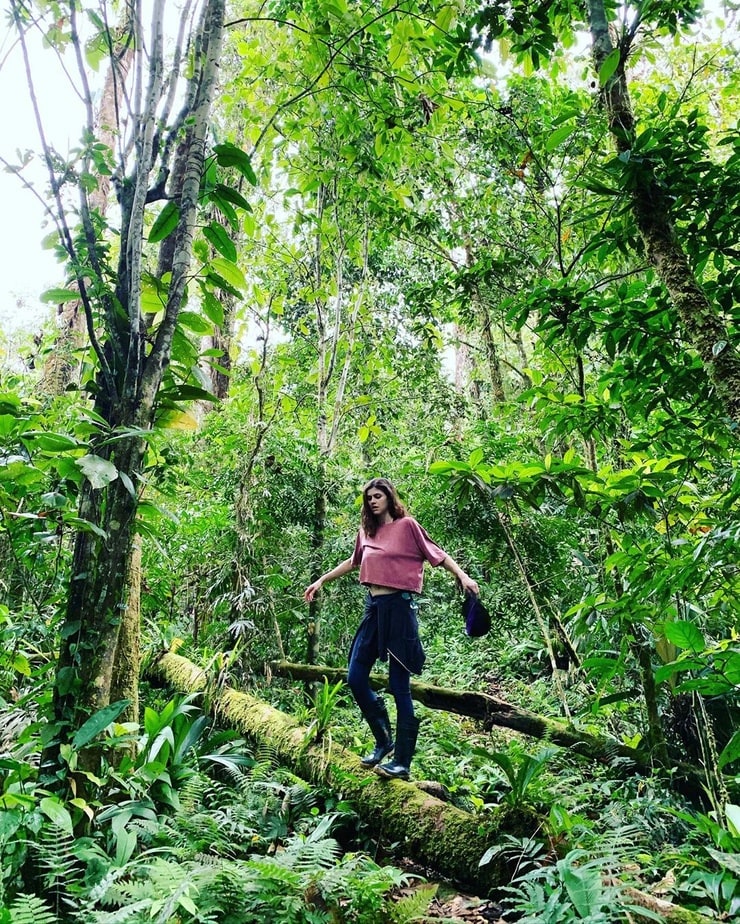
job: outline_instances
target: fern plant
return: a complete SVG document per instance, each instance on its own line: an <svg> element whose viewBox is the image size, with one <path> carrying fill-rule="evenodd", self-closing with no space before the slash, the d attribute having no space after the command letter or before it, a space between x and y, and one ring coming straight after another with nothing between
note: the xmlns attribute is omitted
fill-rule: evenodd
<svg viewBox="0 0 740 924"><path fill-rule="evenodd" d="M642 919L662 921L662 916L629 902L620 884L608 884L605 873L616 865L614 858L599 858L586 861L585 851L573 850L554 865L537 867L514 880L512 886L504 888L509 894L506 904L516 913L519 924L625 924Z"/></svg>
<svg viewBox="0 0 740 924"><path fill-rule="evenodd" d="M8 910L8 924L57 924L57 916L43 899L35 895L22 893L18 895Z"/></svg>

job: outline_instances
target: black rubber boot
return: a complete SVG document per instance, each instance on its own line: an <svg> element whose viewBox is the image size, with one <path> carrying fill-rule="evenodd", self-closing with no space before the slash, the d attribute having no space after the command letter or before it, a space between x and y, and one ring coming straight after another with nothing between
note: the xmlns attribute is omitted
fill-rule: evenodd
<svg viewBox="0 0 740 924"><path fill-rule="evenodd" d="M384 778L408 780L410 771L410 765L415 752L420 721L414 717L408 720L399 721L397 725L397 733L394 759L378 766L375 771Z"/></svg>
<svg viewBox="0 0 740 924"><path fill-rule="evenodd" d="M376 746L371 753L361 758L361 764L365 767L375 767L380 761L394 750L394 744L387 709L383 700L378 697L372 711L362 712L375 738Z"/></svg>

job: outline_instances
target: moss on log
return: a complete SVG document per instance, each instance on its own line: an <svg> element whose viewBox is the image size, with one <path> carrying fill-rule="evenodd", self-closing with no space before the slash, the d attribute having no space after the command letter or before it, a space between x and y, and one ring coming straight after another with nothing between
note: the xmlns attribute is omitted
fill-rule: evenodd
<svg viewBox="0 0 740 924"><path fill-rule="evenodd" d="M594 735L574 729L562 722L531 713L496 697L483 693L440 687L412 680L411 691L412 698L430 708L446 711L480 720L488 728L494 725L511 729L534 738L543 739L598 761L612 761L615 757L628 758L635 766L646 767L649 759L641 752L621 744L613 738ZM293 663L285 661L273 661L268 665L273 674L303 680L320 680L325 677L330 684L345 679L346 671L338 668ZM369 680L376 690L387 687L387 677L374 673Z"/></svg>
<svg viewBox="0 0 740 924"><path fill-rule="evenodd" d="M484 852L497 842L501 834L532 835L541 823L531 812L501 808L478 818L449 805L408 783L383 779L362 767L356 755L332 741L329 735L317 742L308 730L284 713L248 694L224 686L215 691L208 690L209 708L220 720L257 742L268 742L279 759L301 776L317 784L327 785L353 803L358 813L378 838L388 844L394 843L419 862L436 870L443 876L485 895L508 880L503 862L495 860L483 867L477 865ZM150 670L151 674L183 693L206 689L206 677L202 671L185 658L168 652Z"/></svg>

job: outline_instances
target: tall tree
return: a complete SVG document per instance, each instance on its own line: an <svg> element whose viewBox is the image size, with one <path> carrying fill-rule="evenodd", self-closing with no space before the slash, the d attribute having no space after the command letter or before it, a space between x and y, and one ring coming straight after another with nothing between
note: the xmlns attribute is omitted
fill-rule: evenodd
<svg viewBox="0 0 740 924"><path fill-rule="evenodd" d="M77 534L56 678L54 700L55 736L49 738L50 754L58 753L58 745L92 713L109 705L122 622L126 620L135 521L149 437L156 416L161 387L171 372L170 360L190 277L194 235L206 164L209 122L221 55L224 14L223 0L210 0L184 8L169 62L164 0L154 3L150 28L143 26L144 5L132 4L125 40L115 39L108 25L110 10L99 12L74 1L49 8L30 8L12 0L12 11L25 61L30 99L35 111L49 183L49 211L58 231L58 246L66 257L70 299L80 297L97 373L87 385L92 394L95 425L88 453L77 461L85 476L78 509L82 528ZM60 157L46 135L28 37L37 28L61 56L68 48L76 65L75 86L85 108L81 143L71 160ZM92 48L110 59L112 81L113 147L105 124L103 140L93 112L93 90L86 52ZM109 177L113 181L120 217L113 228L96 198ZM153 209L161 212L148 237L161 242L156 262L147 253L147 232ZM119 54L121 43L133 50L128 77ZM159 311L148 311L154 296Z"/></svg>
<svg viewBox="0 0 740 924"><path fill-rule="evenodd" d="M731 421L740 422L740 355L734 343L731 325L719 304L707 297L677 226L677 204L681 202L686 178L670 166L672 125L641 127L634 113L628 82L628 65L639 37L651 32L677 36L700 17L703 5L699 0L688 0L629 4L621 7L603 0L591 0L584 6L569 0L532 4L518 0L512 4L496 2L487 4L475 17L477 25L490 39L504 39L517 54L536 67L553 54L558 43L572 44L574 31L588 28L596 77L595 84L618 156L609 168L611 178L619 186L612 193L626 193L645 257L667 291L686 338L699 355L708 376ZM705 168L690 156L681 161L692 174Z"/></svg>

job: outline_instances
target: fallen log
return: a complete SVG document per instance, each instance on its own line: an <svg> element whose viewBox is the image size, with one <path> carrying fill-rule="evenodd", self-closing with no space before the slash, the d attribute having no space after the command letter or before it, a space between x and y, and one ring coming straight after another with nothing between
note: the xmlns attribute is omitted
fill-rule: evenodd
<svg viewBox="0 0 740 924"><path fill-rule="evenodd" d="M310 731L282 712L248 694L225 686L208 692L209 709L223 723L235 728L255 742L267 742L279 760L299 775L315 784L327 785L351 802L360 816L382 842L396 844L418 862L437 871L440 875L486 896L496 887L509 881L504 860L494 860L480 868L479 861L488 848L497 843L503 833L531 837L542 823L532 810L499 807L482 817L476 817L442 801L406 782L385 780L362 767L357 756L326 737L316 742ZM174 653L166 653L149 670L149 674L184 693L206 690L206 674L190 661Z"/></svg>
<svg viewBox="0 0 740 924"><path fill-rule="evenodd" d="M210 708L218 718L257 742L267 741L280 759L303 777L315 783L328 785L354 804L358 813L378 838L401 844L407 853L418 862L431 867L445 877L475 890L476 894L487 897L497 887L509 883L509 877L503 860L495 860L482 868L477 865L482 854L504 834L534 836L542 825L533 813L502 808L479 819L447 804L409 783L381 779L362 767L357 756L329 740L315 741L308 730L284 713L249 695L224 686L208 692ZM165 654L149 668L149 674L184 693L207 691L206 673L187 659L171 652ZM668 924L700 924L707 919L702 915L634 889L626 889L629 899L661 915ZM373 675L373 686L382 687L386 682L382 676ZM434 708L432 700L419 699ZM320 679L325 672L306 679ZM415 683L416 688L429 686Z"/></svg>
<svg viewBox="0 0 740 924"><path fill-rule="evenodd" d="M412 680L411 693L413 699L432 709L445 711L479 720L488 728L494 725L511 729L534 738L543 739L598 761L612 761L615 757L626 758L636 767L646 768L650 762L645 754L608 737L594 735L574 729L565 723L528 712L499 698L483 693L440 687ZM347 671L337 668L280 661L271 661L268 666L272 674L299 680L326 680L332 684L344 679ZM370 680L374 689L387 688L387 678L380 674L372 674Z"/></svg>

